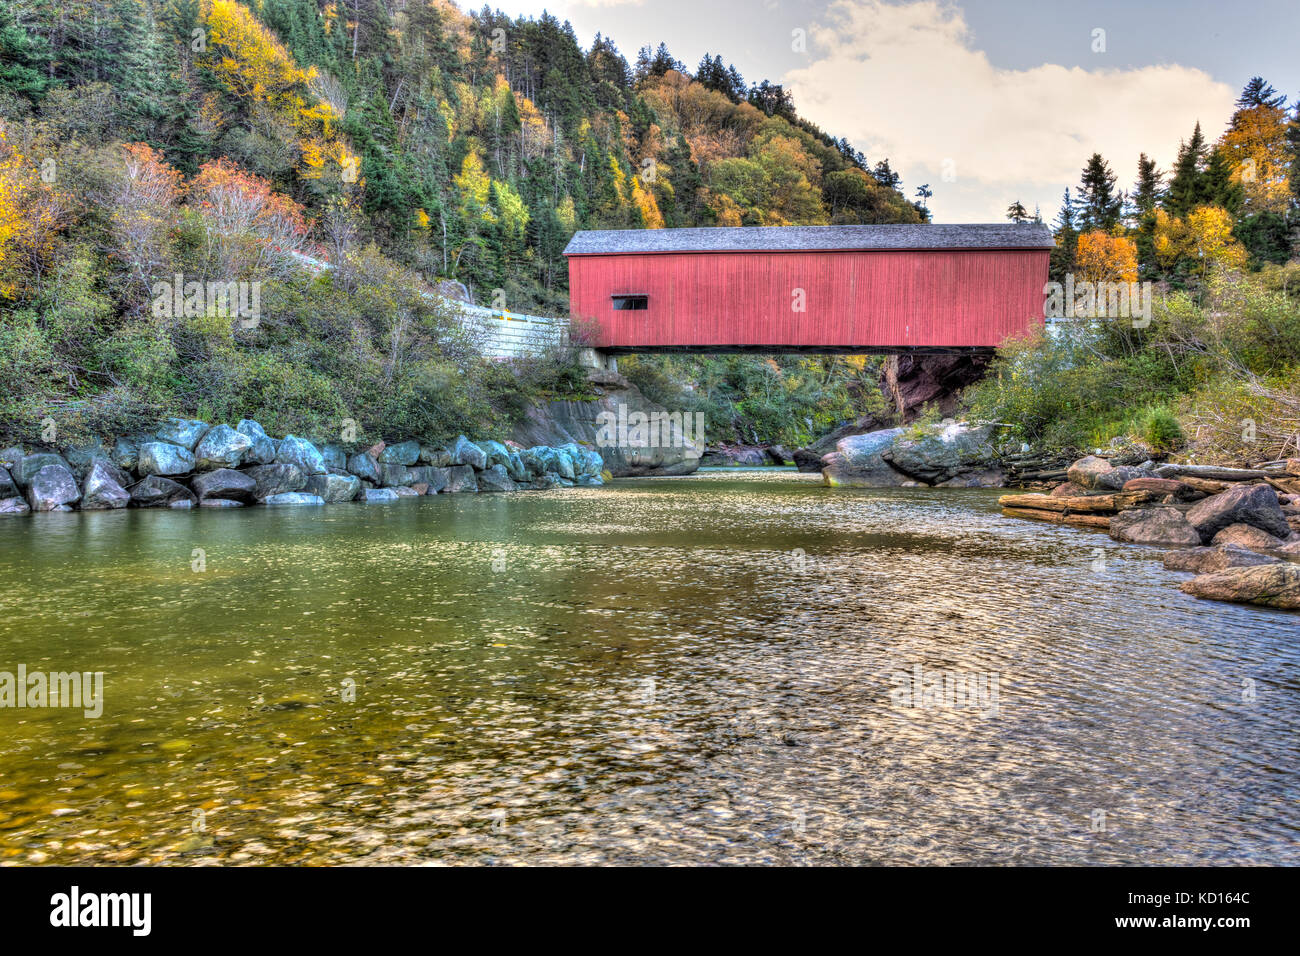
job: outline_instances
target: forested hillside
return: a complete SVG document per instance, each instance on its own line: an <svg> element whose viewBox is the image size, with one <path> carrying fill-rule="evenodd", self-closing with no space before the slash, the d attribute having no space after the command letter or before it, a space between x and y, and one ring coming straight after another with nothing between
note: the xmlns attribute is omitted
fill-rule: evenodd
<svg viewBox="0 0 1300 956"><path fill-rule="evenodd" d="M518 393L498 370L474 369L469 346L416 291L443 277L465 282L478 301L561 315L568 309L563 247L578 228L920 221L925 210L905 200L885 157L872 166L849 146L799 118L785 90L766 81L749 84L716 54L691 71L662 46L627 61L611 39L597 35L587 46L553 17L517 20L490 10L468 15L443 0L6 0L0 7L0 205L0 372L19 387L0 399L0 431L28 439L47 416L73 428L106 429L161 411L229 418L259 414L283 430L342 417L437 429L458 428L487 408L479 431L509 419ZM151 289L179 272L186 282L261 282L261 322L253 329L205 315L158 315ZM335 276L312 281L295 266L296 250L310 251L342 266ZM564 388L563 374L517 369L527 389ZM855 376L842 362L782 362L780 368ZM752 374L756 360L736 359L735 375ZM796 392L811 377L798 374L781 388ZM853 410L837 406L821 416L831 421Z"/></svg>

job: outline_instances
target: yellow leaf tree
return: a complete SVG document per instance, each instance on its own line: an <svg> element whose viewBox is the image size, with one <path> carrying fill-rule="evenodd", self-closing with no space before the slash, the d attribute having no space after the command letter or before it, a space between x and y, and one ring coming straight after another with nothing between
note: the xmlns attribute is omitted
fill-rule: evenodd
<svg viewBox="0 0 1300 956"><path fill-rule="evenodd" d="M1076 256L1076 272L1081 280L1094 282L1133 282L1137 280L1137 246L1134 240L1097 230L1079 235Z"/></svg>
<svg viewBox="0 0 1300 956"><path fill-rule="evenodd" d="M1158 262L1166 268L1184 267L1188 272L1205 277L1216 267L1237 270L1245 268L1247 258L1246 249L1232 236L1233 219L1226 210L1216 206L1199 206L1184 219L1172 217L1162 210L1157 210L1155 227L1154 246Z"/></svg>

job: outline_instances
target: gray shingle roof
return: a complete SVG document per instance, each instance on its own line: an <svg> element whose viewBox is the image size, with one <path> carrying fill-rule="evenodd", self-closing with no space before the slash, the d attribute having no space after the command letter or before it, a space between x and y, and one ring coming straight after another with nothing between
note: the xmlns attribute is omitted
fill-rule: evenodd
<svg viewBox="0 0 1300 956"><path fill-rule="evenodd" d="M769 227L713 227L697 228L582 231L575 234L566 248L565 255L585 255L684 252L861 250L921 249L928 250L968 249L1051 249L1054 244L1049 228L1041 223L1014 224L1009 222L986 224L907 224Z"/></svg>

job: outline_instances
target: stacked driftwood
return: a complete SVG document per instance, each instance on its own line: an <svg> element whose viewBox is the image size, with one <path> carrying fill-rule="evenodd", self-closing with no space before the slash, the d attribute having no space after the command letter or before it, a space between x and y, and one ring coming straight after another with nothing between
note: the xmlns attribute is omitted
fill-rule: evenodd
<svg viewBox="0 0 1300 956"><path fill-rule="evenodd" d="M1033 493L1004 495L998 499L1004 515L1105 530L1109 528L1111 515L1161 499L1165 496L1153 491L1137 490L1107 493L1066 496Z"/></svg>

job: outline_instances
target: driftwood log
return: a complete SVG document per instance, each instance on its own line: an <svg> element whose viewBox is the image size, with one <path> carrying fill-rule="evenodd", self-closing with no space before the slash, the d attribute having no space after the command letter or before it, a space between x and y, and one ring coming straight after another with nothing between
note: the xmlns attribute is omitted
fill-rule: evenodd
<svg viewBox="0 0 1300 956"><path fill-rule="evenodd" d="M1110 517L1103 515L1081 514L1071 514L1035 508L1028 508L1008 507L1004 506L1002 512L1005 516L1022 518L1103 530L1108 530L1110 523Z"/></svg>
<svg viewBox="0 0 1300 956"><path fill-rule="evenodd" d="M1097 495L1061 497L1039 494L1012 494L1002 496L998 499L1003 508L1038 510L1066 514L1102 514L1123 511L1162 498L1161 494L1148 490Z"/></svg>

